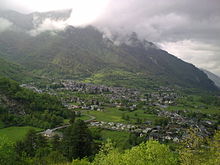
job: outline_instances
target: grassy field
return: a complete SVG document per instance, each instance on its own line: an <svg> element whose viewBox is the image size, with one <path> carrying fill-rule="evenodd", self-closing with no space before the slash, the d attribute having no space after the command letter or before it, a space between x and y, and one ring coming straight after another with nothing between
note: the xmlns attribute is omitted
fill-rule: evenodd
<svg viewBox="0 0 220 165"><path fill-rule="evenodd" d="M37 131L41 131L41 129L33 127L27 126L23 126L25 127L12 127L4 128L0 129L0 136L4 136L6 137L13 142L15 142L22 139L30 129L35 129Z"/></svg>
<svg viewBox="0 0 220 165"><path fill-rule="evenodd" d="M78 119L85 120L89 120L90 118L91 117L84 115L79 116L81 117L76 117L76 121Z"/></svg>
<svg viewBox="0 0 220 165"><path fill-rule="evenodd" d="M127 112L124 114L129 115L130 118L134 120L138 118L144 120L149 121L153 121L159 117L157 115L144 113L144 111L142 110L138 110L131 112Z"/></svg>
<svg viewBox="0 0 220 165"><path fill-rule="evenodd" d="M129 137L129 133L128 132L116 131L107 130L103 129L101 132L101 135L104 141L105 140L110 139L118 144L122 143Z"/></svg>
<svg viewBox="0 0 220 165"><path fill-rule="evenodd" d="M124 112L118 110L113 108L108 108L103 111L87 111L86 113L90 115L95 116L97 121L113 122L124 122L123 118L122 120L122 115Z"/></svg>
<svg viewBox="0 0 220 165"><path fill-rule="evenodd" d="M157 118L159 118L155 115L143 113L145 112L142 110L138 110L131 112L125 111L121 111L116 108L107 108L103 110L105 111L87 111L86 113L90 115L95 116L97 121L114 122L126 123L135 121L137 118L148 121L153 121ZM128 116L129 116L130 120L131 121L127 121L122 118L123 115Z"/></svg>
<svg viewBox="0 0 220 165"><path fill-rule="evenodd" d="M209 104L205 104L202 102L201 101L201 97L199 96L190 96L187 98L182 98L177 101L177 106L170 106L165 109L170 111L181 110L187 110L195 112L199 112L207 114L220 114L220 107L218 106L211 105Z"/></svg>
<svg viewBox="0 0 220 165"><path fill-rule="evenodd" d="M98 131L102 139L102 143L103 141L107 141L107 139L109 139L114 143L115 143L118 148L126 148L127 141L130 133L129 132L119 131L115 131L104 129L98 129L99 131ZM98 130L96 129L98 128L91 127L93 128L89 128L94 131L94 130Z"/></svg>

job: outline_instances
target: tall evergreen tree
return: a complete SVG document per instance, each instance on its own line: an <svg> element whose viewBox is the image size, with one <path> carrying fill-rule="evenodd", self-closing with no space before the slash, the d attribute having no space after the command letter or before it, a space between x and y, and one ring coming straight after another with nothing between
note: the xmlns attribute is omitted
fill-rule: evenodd
<svg viewBox="0 0 220 165"><path fill-rule="evenodd" d="M70 124L73 124L75 121L76 115L75 111L72 111L70 114Z"/></svg>
<svg viewBox="0 0 220 165"><path fill-rule="evenodd" d="M60 138L57 134L52 138L51 142L52 150L55 151L61 151L61 142Z"/></svg>
<svg viewBox="0 0 220 165"><path fill-rule="evenodd" d="M15 146L15 149L17 153L21 156L23 154L28 155L26 156L34 157L36 153L36 151L40 148L44 148L48 146L47 141L47 139L41 135L36 133L35 130L30 130L27 134L25 138L23 139L25 140L19 141L17 142Z"/></svg>
<svg viewBox="0 0 220 165"><path fill-rule="evenodd" d="M64 134L64 140L63 138L64 144L64 155L70 160L78 158L82 158L88 156L90 156L92 153L93 139L90 131L87 126L85 122L81 120L77 120L73 125L68 128L67 129Z"/></svg>

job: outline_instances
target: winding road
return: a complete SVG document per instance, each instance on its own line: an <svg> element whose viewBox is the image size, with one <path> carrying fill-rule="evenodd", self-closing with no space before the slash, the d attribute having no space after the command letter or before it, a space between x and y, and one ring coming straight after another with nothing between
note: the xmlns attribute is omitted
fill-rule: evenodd
<svg viewBox="0 0 220 165"><path fill-rule="evenodd" d="M70 126L70 124L65 125L61 126L51 129L48 129L44 131L39 133L40 134L46 134L50 133L51 134L55 131L66 128ZM90 119L84 121L85 123L89 123L97 118L94 116L82 113L82 115L90 117ZM82 110L81 112L83 112Z"/></svg>

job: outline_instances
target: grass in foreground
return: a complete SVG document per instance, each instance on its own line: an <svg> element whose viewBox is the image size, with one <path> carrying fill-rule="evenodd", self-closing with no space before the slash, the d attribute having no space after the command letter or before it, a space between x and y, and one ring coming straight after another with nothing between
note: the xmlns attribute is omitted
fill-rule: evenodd
<svg viewBox="0 0 220 165"><path fill-rule="evenodd" d="M26 126L22 127L12 127L4 128L0 129L0 136L4 136L8 138L10 141L15 142L19 140L20 140L25 137L26 133L31 129L35 129L37 131L41 131L42 129L34 127Z"/></svg>

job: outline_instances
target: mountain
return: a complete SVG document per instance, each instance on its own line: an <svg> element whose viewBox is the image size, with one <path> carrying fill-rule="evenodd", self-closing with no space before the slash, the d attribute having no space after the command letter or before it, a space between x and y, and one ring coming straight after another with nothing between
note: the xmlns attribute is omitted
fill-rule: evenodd
<svg viewBox="0 0 220 165"><path fill-rule="evenodd" d="M209 78L210 79L214 82L217 87L220 88L220 77L211 72L204 69L200 69L205 73L206 73Z"/></svg>
<svg viewBox="0 0 220 165"><path fill-rule="evenodd" d="M8 61L1 58L0 59L0 76L2 76L13 79L14 80L21 81L27 78L28 78L28 74L25 72L24 68L19 65ZM1 56L1 52L0 54Z"/></svg>
<svg viewBox="0 0 220 165"><path fill-rule="evenodd" d="M136 33L132 33L124 40L119 43L117 42L117 36L113 39L106 38L105 35L94 27L90 26L82 28L78 28L71 26L67 26L64 30L55 32L47 31L41 33L35 36L31 36L28 32L30 29L21 31L10 29L1 33L0 34L0 52L3 52L0 57L19 64L24 67L27 71L36 75L54 78L76 79L81 81L111 85L120 86L138 87L149 88L154 86L167 85L175 85L183 87L196 88L212 90L216 90L214 83L200 70L193 65L183 61L163 50L159 49L156 45L148 41L139 39ZM56 12L51 13L43 13L39 15L46 19L46 17L53 18ZM22 29L24 26L13 22L15 29ZM34 15L35 14L30 14L27 16Z"/></svg>

